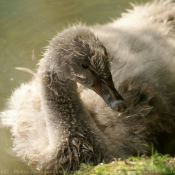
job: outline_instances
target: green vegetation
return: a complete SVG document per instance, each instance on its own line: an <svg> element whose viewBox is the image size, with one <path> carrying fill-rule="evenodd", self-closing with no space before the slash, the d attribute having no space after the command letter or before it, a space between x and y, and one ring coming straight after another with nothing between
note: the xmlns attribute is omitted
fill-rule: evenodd
<svg viewBox="0 0 175 175"><path fill-rule="evenodd" d="M168 155L162 156L156 153L154 153L153 156L149 157L144 156L132 157L126 160L117 160L109 164L105 164L101 163L100 165L96 166L85 165L81 165L81 169L73 174L77 175L139 175L137 174L142 175L142 174L149 175L153 175L155 174L160 175L164 175L175 174L175 158L171 157L166 156Z"/></svg>

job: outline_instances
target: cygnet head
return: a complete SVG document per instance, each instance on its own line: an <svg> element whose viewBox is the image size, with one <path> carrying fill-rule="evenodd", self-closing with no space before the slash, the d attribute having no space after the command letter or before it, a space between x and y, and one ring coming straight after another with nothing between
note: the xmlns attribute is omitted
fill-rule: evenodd
<svg viewBox="0 0 175 175"><path fill-rule="evenodd" d="M42 66L42 62L47 66L47 72L53 72L57 74L59 78L66 79L70 79L79 83L86 87L91 89L101 96L104 100L112 109L122 112L127 108L123 99L115 89L110 70L110 66L107 52L105 48L95 35L88 29L82 26L74 26L63 31L51 40L44 57L43 61L41 61L39 66Z"/></svg>

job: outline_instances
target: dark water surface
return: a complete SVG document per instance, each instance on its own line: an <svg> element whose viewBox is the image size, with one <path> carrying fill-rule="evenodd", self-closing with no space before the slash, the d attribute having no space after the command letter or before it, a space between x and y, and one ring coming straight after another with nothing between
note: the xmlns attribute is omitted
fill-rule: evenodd
<svg viewBox="0 0 175 175"><path fill-rule="evenodd" d="M15 87L19 86L19 84L30 79L32 77L27 73L16 70L15 67L26 67L35 70L37 61L41 58L44 51L44 47L48 44L48 40L54 36L58 32L70 24L75 23L80 21L89 25L92 25L96 23L104 23L109 21L113 18L119 17L121 13L125 11L125 9L130 7L129 1L123 0L0 0L0 110L4 109L6 100L8 98ZM15 155L12 151L12 141L9 129L4 128L0 128L0 174L36 174L31 172L30 168L26 163L15 157ZM141 3L142 2L148 2L148 0L134 0L133 2Z"/></svg>

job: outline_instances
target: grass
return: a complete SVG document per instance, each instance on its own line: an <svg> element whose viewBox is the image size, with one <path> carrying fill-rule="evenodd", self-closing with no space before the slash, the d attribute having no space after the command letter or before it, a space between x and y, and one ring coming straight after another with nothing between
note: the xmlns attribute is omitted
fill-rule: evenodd
<svg viewBox="0 0 175 175"><path fill-rule="evenodd" d="M87 165L82 164L79 170L74 173L74 175L143 175L141 174L150 175L155 175L153 174L162 175L167 175L171 174L171 175L175 174L175 158L165 155L163 156L156 153L154 153L151 157L141 156L136 157L132 157L126 160L119 160L121 159L112 162L108 164L105 164L101 163L101 164L97 166L93 166Z"/></svg>

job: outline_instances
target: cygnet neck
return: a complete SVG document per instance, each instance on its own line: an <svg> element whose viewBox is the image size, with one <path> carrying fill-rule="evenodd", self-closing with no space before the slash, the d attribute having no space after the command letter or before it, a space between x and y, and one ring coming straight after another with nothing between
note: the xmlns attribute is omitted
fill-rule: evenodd
<svg viewBox="0 0 175 175"><path fill-rule="evenodd" d="M63 168L67 168L68 162L70 169L78 167L80 162L83 160L87 163L88 162L94 162L94 164L100 163L103 160L108 162L111 158L110 154L106 150L105 143L101 144L101 139L105 140L98 136L96 131L95 126L91 126L92 123L87 113L84 109L82 105L77 91L76 82L67 79L64 81L59 79L58 75L54 73L48 76L43 76L46 78L42 78L42 82L43 104L43 108L45 112L46 125L48 130L48 134L50 146L50 150L55 150L54 155L58 161L65 159L66 163L64 163ZM70 163L69 156L65 158L65 155L70 155L75 160ZM63 152L64 154L59 153Z"/></svg>
<svg viewBox="0 0 175 175"><path fill-rule="evenodd" d="M43 100L44 104L43 105L47 110L47 114L45 114L46 120L47 120L47 124L51 124L48 128L53 128L53 126L55 126L54 130L51 134L50 139L51 144L53 143L52 138L55 140L55 137L59 137L57 136L53 136L53 133L54 133L58 134L60 138L64 139L65 138L69 135L74 132L75 129L80 130L85 127L83 125L82 117L86 115L78 95L76 82L73 81L69 79L63 79L63 75L62 74L60 78L58 74L52 72L48 74L46 71L47 75L48 76L43 76L42 81L42 90L44 99ZM57 129L59 133L56 132ZM59 131L63 131L63 133L61 132Z"/></svg>

